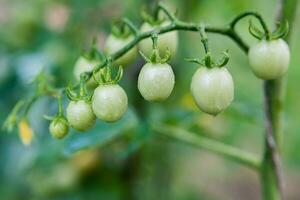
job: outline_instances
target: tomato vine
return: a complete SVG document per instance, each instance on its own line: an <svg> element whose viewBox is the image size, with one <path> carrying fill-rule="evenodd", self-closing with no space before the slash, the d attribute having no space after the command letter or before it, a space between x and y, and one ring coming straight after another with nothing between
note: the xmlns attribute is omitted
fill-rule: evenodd
<svg viewBox="0 0 300 200"><path fill-rule="evenodd" d="M179 19L171 12L167 8L164 4L159 3L156 9L155 13L162 11L169 20L169 24L165 26L160 26L154 30L143 32L128 18L122 18L121 23L129 29L133 36L130 42L123 47L112 53L106 57L101 53L95 54L95 48L91 51L89 55L84 57L77 63L76 76L77 80L80 79L80 84L73 86L70 85L66 88L53 88L47 84L46 78L41 75L39 79L35 80L37 84L36 94L27 101L21 100L16 105L4 124L4 128L9 130L26 116L32 105L39 97L47 95L58 98L59 106L59 112L52 120L50 127L50 131L53 136L60 139L68 133L67 120L74 129L84 131L92 127L96 120L96 116L104 121L113 122L121 118L127 108L127 96L123 89L117 84L122 76L123 71L121 67L116 77L112 80L110 69L110 64L120 58L134 48L138 43L147 38L152 37L154 49L150 58L143 56L148 63L144 67L140 75L144 79L149 77L146 70L153 70L163 70L167 69L169 89L158 95L147 96L146 91L156 89L144 85L144 80L139 83L139 89L145 99L152 101L162 100L168 97L172 91L174 86L174 75L171 67L166 63L170 55L166 54L165 58L160 58L157 48L157 36L163 34L175 31L190 31L199 33L205 50L205 56L203 60L199 59L189 59L188 61L196 62L207 69L200 70L197 76L201 76L205 73L210 73L212 68L216 68L217 73L225 73L229 80L228 89L222 93L230 93L224 104L218 109L213 108L206 112L213 114L217 114L223 110L229 105L233 98L233 84L229 72L223 67L227 64L229 57L227 51L223 53L224 55L219 62L214 62L210 53L208 43L207 33L221 34L230 38L240 47L243 52L248 53L249 47L236 31L236 26L238 22L246 17L253 17L258 20L263 30L262 32L250 22L249 31L253 36L266 42L283 37L286 33L288 29L287 23L282 23L283 25L273 32L270 32L262 16L256 12L245 12L238 15L234 18L224 27L218 27L186 22ZM277 146L265 145L268 150L265 152L271 154L267 158L271 160L271 166L266 162L266 156L262 159L256 155L251 153L245 152L240 149L226 145L220 142L205 138L201 138L183 130L175 127L164 125L152 127L154 131L164 134L182 141L211 151L222 155L245 165L257 171L263 171L269 167L277 173L274 182L276 182L279 191L280 187L279 171L282 169L277 168L278 162ZM271 76L266 75L260 71L264 62L255 64L255 74L262 79L276 79L285 72L276 73ZM67 117L65 118L62 113L61 96L62 92L66 92L66 95L72 100L67 109ZM94 57L98 56L98 62L88 71L82 71L81 67L82 63L87 63L90 56ZM97 82L100 85L95 89L93 97L87 94L85 88L89 81ZM215 106L210 104L211 97L208 101L197 102L200 108L204 105ZM272 131L266 136L275 141ZM269 195L265 195L266 199L271 199L275 196ZM78 94L72 90L79 87L79 92ZM21 115L19 112L23 106L24 110ZM286 59L286 69L290 59ZM150 83L154 80L146 80ZM100 79L96 78L100 74ZM204 88L209 90L212 88ZM115 104L112 106L107 104ZM283 44L287 49L289 48Z"/></svg>

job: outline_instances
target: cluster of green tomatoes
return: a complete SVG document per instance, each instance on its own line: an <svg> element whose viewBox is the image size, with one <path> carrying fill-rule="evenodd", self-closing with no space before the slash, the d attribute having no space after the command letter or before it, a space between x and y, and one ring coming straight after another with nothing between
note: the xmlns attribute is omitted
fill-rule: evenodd
<svg viewBox="0 0 300 200"><path fill-rule="evenodd" d="M52 121L50 125L50 131L53 137L60 139L67 135L69 130L69 126L78 131L83 132L88 130L93 127L97 118L105 122L114 122L120 120L126 111L128 104L127 94L124 90L118 83L122 76L122 68L120 67L117 74L113 79L110 62L106 67L100 69L98 73L93 73L93 77L83 84L81 80L85 72L93 72L95 66L99 63L99 59L95 59L95 56L83 56L79 57L74 66L74 75L76 79L82 83L78 93L68 90L67 93L70 101L67 107L65 116L60 112ZM166 100L171 94L175 84L175 76L171 66L167 62L169 61L170 55L176 52L178 41L178 34L176 30L158 35L153 35L152 40L148 38L141 41L138 46L132 48L114 62L114 64L125 66L134 61L136 57L139 47L142 56L147 63L142 67L138 77L138 90L145 100L152 102L157 102ZM232 77L226 67L228 60L228 54L224 51L224 57L216 63L208 51L203 59L194 59L190 60L198 63L200 66L194 74L192 78L190 87L192 96L200 110L211 115L216 115L225 110L230 104L234 97L234 85ZM281 77L287 70L289 64L290 56L289 48L287 44L283 39L270 37L270 39L262 39L256 44L251 47L248 54L250 66L254 74L259 78L265 80L275 79ZM125 32L115 30L107 37L105 48L105 54L110 55L125 47L128 43L134 39L132 35ZM158 28L168 25L171 22L165 21L152 22L148 21L141 26L141 32L155 31ZM91 94L87 92L86 87L93 88Z"/></svg>

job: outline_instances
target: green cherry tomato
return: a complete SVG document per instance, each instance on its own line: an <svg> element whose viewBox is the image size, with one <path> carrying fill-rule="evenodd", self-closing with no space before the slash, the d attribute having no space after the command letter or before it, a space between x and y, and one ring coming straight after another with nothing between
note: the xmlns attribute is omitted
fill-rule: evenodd
<svg viewBox="0 0 300 200"><path fill-rule="evenodd" d="M68 133L69 129L68 123L66 119L57 117L50 123L49 130L52 136L57 139L61 139L65 137Z"/></svg>
<svg viewBox="0 0 300 200"><path fill-rule="evenodd" d="M92 100L92 107L95 114L99 119L104 121L107 122L114 122L122 118L123 115L127 109L128 100L125 91L117 84L106 84L104 85L100 85L95 89L94 94Z"/></svg>
<svg viewBox="0 0 300 200"><path fill-rule="evenodd" d="M253 72L258 78L265 80L269 80L278 78L282 76L287 71L290 59L290 53L289 48L286 42L282 39L278 39L269 41L263 40L251 47L248 54L249 60L250 65Z"/></svg>
<svg viewBox="0 0 300 200"><path fill-rule="evenodd" d="M158 38L158 47L160 55L164 55L167 49L169 49L171 53L171 54L175 54L177 49L178 41L178 35L177 31L171 31L173 32L163 33L165 34L160 34ZM143 40L139 43L139 47L142 52L147 56L150 56L153 48L152 47L152 42L151 38L148 38ZM166 21L158 25L152 25L146 22L141 26L141 32L146 32L151 31L157 28L166 26L170 24L171 22Z"/></svg>
<svg viewBox="0 0 300 200"><path fill-rule="evenodd" d="M105 53L109 55L110 55L116 52L125 46L134 39L133 36L130 36L126 38L119 38L115 36L112 34L110 34L107 39L106 42L104 49ZM131 63L136 59L137 55L137 47L135 46L131 49L121 57L114 62L118 65L120 65L125 66Z"/></svg>
<svg viewBox="0 0 300 200"><path fill-rule="evenodd" d="M169 97L174 87L175 81L175 77L172 69L170 65L166 63L164 64L158 64L146 63L141 70L138 77L138 88L141 94L144 98L145 99L149 101L162 101Z"/></svg>
<svg viewBox="0 0 300 200"><path fill-rule="evenodd" d="M80 75L85 72L92 72L94 67L98 64L100 64L95 60L89 60L86 58L82 56L80 56L76 62L74 68L74 76L77 81L80 81ZM87 82L87 87L94 88L98 85L97 84L92 78Z"/></svg>
<svg viewBox="0 0 300 200"><path fill-rule="evenodd" d="M228 71L225 67L220 67L222 68L217 67L211 68L202 67L197 70L193 76L191 83L191 91L192 95L198 106L201 110L209 114L216 115L224 110L229 106L233 99L234 95L234 85L232 77Z"/></svg>
<svg viewBox="0 0 300 200"><path fill-rule="evenodd" d="M92 110L90 103L83 100L78 100L80 101L71 101L67 107L66 112L67 119L71 127L78 131L85 131L91 128L95 123L96 118Z"/></svg>

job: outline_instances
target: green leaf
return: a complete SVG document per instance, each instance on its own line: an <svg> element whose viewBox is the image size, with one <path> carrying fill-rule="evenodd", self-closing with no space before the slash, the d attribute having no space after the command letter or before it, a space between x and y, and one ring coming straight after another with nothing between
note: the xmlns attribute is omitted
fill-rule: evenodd
<svg viewBox="0 0 300 200"><path fill-rule="evenodd" d="M80 133L74 130L70 131L70 137L66 138L64 148L64 153L71 154L77 151L88 148L99 147L103 146L111 142L116 138L129 131L137 127L138 125L138 120L136 115L132 109L128 109L123 118L119 121L115 123L107 123L98 121L93 129L85 133Z"/></svg>

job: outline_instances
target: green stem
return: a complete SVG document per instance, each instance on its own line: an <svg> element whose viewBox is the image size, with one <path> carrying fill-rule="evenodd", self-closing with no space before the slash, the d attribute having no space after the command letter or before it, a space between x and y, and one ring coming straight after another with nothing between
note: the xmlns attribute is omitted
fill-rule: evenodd
<svg viewBox="0 0 300 200"><path fill-rule="evenodd" d="M278 200L283 199L283 182L281 172L280 152L283 138L283 105L285 89L285 78L280 78L278 79L264 82L264 100L266 123L266 128L265 151L263 160L262 164L261 175L261 180L262 186L263 196L265 200ZM293 0L287 1L279 0L277 17L276 21L281 21L285 18L289 23L291 28L292 28L294 16L296 12L297 4L297 0ZM286 39L288 43L291 35L287 35Z"/></svg>
<svg viewBox="0 0 300 200"><path fill-rule="evenodd" d="M248 16L252 16L256 18L257 18L260 23L261 24L266 36L266 39L269 40L270 38L270 32L266 24L266 23L263 18L259 13L250 11L248 12L246 12L242 13L234 18L231 22L230 25L231 28L234 29L237 23L242 19Z"/></svg>
<svg viewBox="0 0 300 200"><path fill-rule="evenodd" d="M58 116L61 117L63 116L63 108L62 101L62 97L60 94L57 98L58 104Z"/></svg>
<svg viewBox="0 0 300 200"><path fill-rule="evenodd" d="M162 10L167 16L172 23L176 23L177 21L177 19L175 15L169 11L163 3L159 3L158 8Z"/></svg>
<svg viewBox="0 0 300 200"><path fill-rule="evenodd" d="M121 57L122 56L131 49L142 40L151 37L151 36L155 31L157 34L161 34L169 32L178 30L182 31L186 31L199 32L199 24L193 23L189 23L181 21L177 19L174 22L167 26L161 27L156 30L152 31L150 31L138 34L134 39L125 46L116 52L111 55L110 54L111 61L113 61ZM231 26L219 27L206 26L205 28L205 32L207 32L219 34L227 36L237 43L240 48L245 52L247 52L249 48L247 45L235 31ZM94 71L98 71L106 65L107 65L107 60L106 60L95 67ZM92 72L88 73L86 73L89 78L92 76Z"/></svg>
<svg viewBox="0 0 300 200"><path fill-rule="evenodd" d="M228 145L210 138L207 138L185 130L174 126L164 125L156 125L152 127L155 132L159 133L180 141L209 151L218 154L249 167L258 171L260 168L260 158L253 154L242 150L238 148Z"/></svg>
<svg viewBox="0 0 300 200"><path fill-rule="evenodd" d="M205 28L204 26L200 26L199 31L201 37L201 41L203 44L205 51L206 54L209 53L208 38L205 32Z"/></svg>

